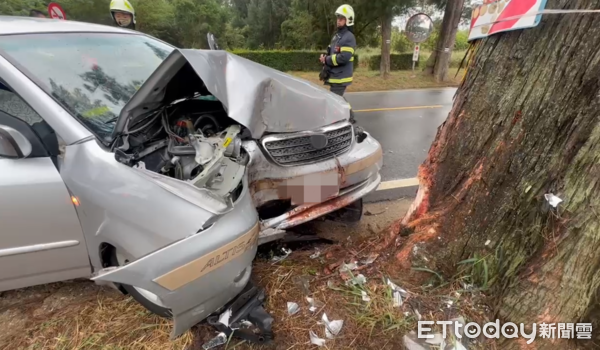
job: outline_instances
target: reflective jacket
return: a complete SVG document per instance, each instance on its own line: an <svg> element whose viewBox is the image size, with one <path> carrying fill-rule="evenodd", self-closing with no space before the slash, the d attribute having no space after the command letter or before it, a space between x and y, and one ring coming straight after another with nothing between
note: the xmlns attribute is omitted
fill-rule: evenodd
<svg viewBox="0 0 600 350"><path fill-rule="evenodd" d="M327 50L326 64L329 68L330 76L326 83L331 84L340 84L346 86L352 84L354 55L356 47L356 40L354 34L345 27L338 30L338 31L334 36Z"/></svg>

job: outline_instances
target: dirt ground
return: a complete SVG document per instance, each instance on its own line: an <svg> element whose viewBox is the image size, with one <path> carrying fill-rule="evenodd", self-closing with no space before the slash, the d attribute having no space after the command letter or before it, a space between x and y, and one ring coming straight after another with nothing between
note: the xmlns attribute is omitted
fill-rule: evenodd
<svg viewBox="0 0 600 350"><path fill-rule="evenodd" d="M314 331L317 336L325 339L324 326L318 323L325 312L330 320L344 320L343 329L334 340L327 339L326 349L401 349L403 335L416 328L418 315L424 319L447 319L460 315L475 321L484 319L486 311L481 293L458 293L452 282L433 290L431 280L437 278L430 273L398 271L393 250L379 252L373 263L365 264L366 259L375 257L374 252L387 226L404 214L411 202L407 199L366 205L364 218L360 223L349 225L324 221L311 223L297 229L298 233L313 234L332 241L326 242L290 243L262 247L254 266L254 281L268 293L265 308L275 318L274 327L275 340L269 345L261 347L234 339L218 349L317 349L309 340L309 331ZM215 330L202 323L175 341L169 341L170 321L152 315L130 298L108 287L102 287L85 280L77 280L0 293L0 349L180 349L193 350L202 348L202 344L216 335ZM401 307L393 307L391 289L385 285L388 278L408 292ZM271 255L280 255L281 246L286 246L293 251L285 260L274 263ZM359 274L366 276L366 285L347 286L345 281ZM355 262L360 266L358 270L340 274L338 270L341 264ZM287 312L287 302L296 302L301 310L291 317ZM317 312L309 312L308 295L317 301ZM363 291L371 300L363 301ZM473 348L481 348L475 342Z"/></svg>

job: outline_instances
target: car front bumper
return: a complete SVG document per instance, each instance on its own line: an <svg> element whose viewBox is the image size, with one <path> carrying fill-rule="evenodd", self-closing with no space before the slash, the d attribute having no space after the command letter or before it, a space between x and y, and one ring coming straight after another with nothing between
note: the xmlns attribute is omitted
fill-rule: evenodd
<svg viewBox="0 0 600 350"><path fill-rule="evenodd" d="M319 203L305 204L299 205L282 215L262 222L262 230L270 229L283 230L314 219L344 207L357 200L376 189L381 180L379 173L382 166L382 149L380 144L366 132L366 137L361 143L355 141L349 151L334 158L316 163L289 167L279 166L270 161L256 141L247 141L242 144L250 156L249 173L250 190L256 207L260 207L266 203L275 200L287 200L291 199L285 187L290 181L317 175L325 177L334 173L339 178L339 194L335 197L326 199ZM266 242L261 237L261 243Z"/></svg>

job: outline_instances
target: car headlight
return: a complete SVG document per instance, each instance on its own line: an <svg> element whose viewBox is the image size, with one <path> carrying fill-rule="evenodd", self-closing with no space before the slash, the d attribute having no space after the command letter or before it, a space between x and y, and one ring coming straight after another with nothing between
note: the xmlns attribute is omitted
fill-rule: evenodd
<svg viewBox="0 0 600 350"><path fill-rule="evenodd" d="M233 203L230 196L226 196L222 197L210 190L205 188L199 188L189 183L181 181L141 168L133 168L146 178L150 180L171 193L209 212L219 215L225 214L233 209Z"/></svg>

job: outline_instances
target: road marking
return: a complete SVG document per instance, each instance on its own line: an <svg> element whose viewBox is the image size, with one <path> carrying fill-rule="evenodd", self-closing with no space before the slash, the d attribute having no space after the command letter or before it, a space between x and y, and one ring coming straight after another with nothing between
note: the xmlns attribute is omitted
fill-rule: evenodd
<svg viewBox="0 0 600 350"><path fill-rule="evenodd" d="M418 186L419 184L418 178L414 178L402 179L398 180L394 180L382 182L380 184L376 190L377 191L387 190L392 189L403 188L407 187Z"/></svg>
<svg viewBox="0 0 600 350"><path fill-rule="evenodd" d="M384 108L368 109L356 110L352 110L356 113L363 112L371 112L384 111L405 110L424 109L428 109L441 108L444 106L440 105L432 105L430 106L412 106L404 107Z"/></svg>
<svg viewBox="0 0 600 350"><path fill-rule="evenodd" d="M455 90L458 88L454 87L440 87L438 88L421 88L409 89L393 90L389 90L367 91L354 91L346 92L345 95L348 94L362 94L383 93L399 93L404 92L425 91L438 91Z"/></svg>

